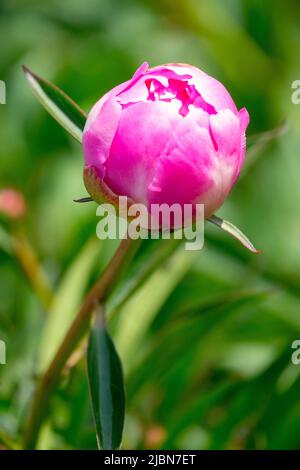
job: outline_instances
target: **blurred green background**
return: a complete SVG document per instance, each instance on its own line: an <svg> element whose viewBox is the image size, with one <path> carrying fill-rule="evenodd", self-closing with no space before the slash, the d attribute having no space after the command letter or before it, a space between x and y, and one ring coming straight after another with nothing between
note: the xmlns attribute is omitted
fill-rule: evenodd
<svg viewBox="0 0 300 470"><path fill-rule="evenodd" d="M123 447L131 449L300 449L300 367L291 363L291 343L300 337L300 107L291 103L292 82L300 78L300 5L298 1L220 0L44 0L2 0L0 6L0 79L5 81L7 89L6 105L0 105L0 190L12 186L24 195L28 211L20 221L2 215L0 223L0 337L7 345L7 365L0 365L0 433L19 443L37 376L47 365L81 303L87 288L99 274L116 247L116 242L100 242L94 235L97 221L94 204L77 205L71 201L86 194L82 180L82 154L80 146L49 116L32 95L21 70L23 63L64 90L86 111L106 91L129 78L143 61L147 60L152 66L169 62L182 62L194 64L222 81L230 91L239 108L246 106L250 114L247 162L240 180L219 214L240 227L264 253L258 256L249 254L233 240L215 227L207 227L205 249L198 253L178 250L121 306L112 298L110 309L115 312L110 328L124 365L127 390L127 410ZM96 444L86 381L84 358L70 365L51 402L51 410L40 436L39 447L50 449L96 449ZM145 242L137 259L144 259L157 245ZM275 128L272 134L261 134Z"/></svg>

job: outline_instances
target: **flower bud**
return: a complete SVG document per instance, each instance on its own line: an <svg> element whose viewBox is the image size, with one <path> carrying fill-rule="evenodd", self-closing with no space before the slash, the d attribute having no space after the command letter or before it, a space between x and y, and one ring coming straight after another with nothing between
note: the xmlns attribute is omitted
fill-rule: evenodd
<svg viewBox="0 0 300 470"><path fill-rule="evenodd" d="M13 188L2 188L0 191L0 213L5 215L12 219L18 219L25 215L26 209L26 204L23 195L18 191Z"/></svg>
<svg viewBox="0 0 300 470"><path fill-rule="evenodd" d="M117 204L118 196L127 196L129 201L145 204L150 212L152 204L204 204L205 218L211 216L223 203L238 178L244 159L246 146L245 131L249 122L248 111L244 108L238 111L229 93L220 82L193 66L181 64L170 64L149 68L146 62L137 70L132 79L119 85L110 91L96 103L89 114L83 134L83 145L85 164L84 178L86 187L91 196L99 203L107 201Z"/></svg>

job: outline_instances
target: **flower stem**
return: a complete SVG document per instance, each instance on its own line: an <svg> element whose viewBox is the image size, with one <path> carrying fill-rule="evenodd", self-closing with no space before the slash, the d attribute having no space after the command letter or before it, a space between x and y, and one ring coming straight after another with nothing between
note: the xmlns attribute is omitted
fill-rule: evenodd
<svg viewBox="0 0 300 470"><path fill-rule="evenodd" d="M12 241L14 252L17 259L26 276L31 284L45 310L48 310L52 300L53 294L50 284L44 272L33 248L26 236L22 232L18 231L13 234Z"/></svg>
<svg viewBox="0 0 300 470"><path fill-rule="evenodd" d="M88 293L81 308L66 335L49 367L41 379L36 391L25 431L24 440L24 448L29 449L34 449L36 445L40 428L46 415L51 395L57 384L65 364L76 346L88 328L93 311L99 305L104 303L114 286L122 268L124 268L133 255L132 241L129 237L123 239L110 262L104 271L100 279L96 282Z"/></svg>

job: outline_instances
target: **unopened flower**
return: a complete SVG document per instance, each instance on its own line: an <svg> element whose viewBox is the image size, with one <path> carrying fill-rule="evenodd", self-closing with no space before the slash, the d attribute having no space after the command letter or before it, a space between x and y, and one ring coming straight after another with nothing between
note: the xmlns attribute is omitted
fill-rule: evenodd
<svg viewBox="0 0 300 470"><path fill-rule="evenodd" d="M11 218L16 219L21 217L25 214L26 210L26 206L24 198L22 194L18 191L13 188L4 188L0 190L0 212Z"/></svg>
<svg viewBox="0 0 300 470"><path fill-rule="evenodd" d="M83 145L85 161L84 179L88 191L97 202L109 201L115 204L119 196L127 196L130 201L145 204L150 212L152 204L205 204L205 217L211 216L223 203L238 178L244 160L246 144L245 133L249 120L248 111L244 108L238 111L229 93L220 82L193 66L180 64L170 64L149 68L146 62L137 70L132 79L119 85L110 91L96 103L89 114L83 136Z"/></svg>

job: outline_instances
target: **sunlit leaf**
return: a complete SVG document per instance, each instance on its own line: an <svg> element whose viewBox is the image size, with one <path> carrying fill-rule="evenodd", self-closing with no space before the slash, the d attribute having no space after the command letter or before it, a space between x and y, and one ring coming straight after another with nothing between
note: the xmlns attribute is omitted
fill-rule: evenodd
<svg viewBox="0 0 300 470"><path fill-rule="evenodd" d="M99 257L102 247L100 240L92 239L86 243L68 268L56 290L55 296L49 312L45 326L41 336L40 350L38 364L39 371L44 370L49 364L52 359L55 352L67 331L75 316L76 315L82 301L83 295L90 277L91 272Z"/></svg>
<svg viewBox="0 0 300 470"><path fill-rule="evenodd" d="M110 315L116 314L126 301L144 284L154 271L160 267L174 252L178 247L181 242L181 240L172 239L168 240L157 240L159 241L144 240L144 249L147 244L147 249L145 249L144 254L136 261L134 260L132 269L129 270L126 276L119 285L117 290L113 292L113 295L109 298L107 306Z"/></svg>
<svg viewBox="0 0 300 470"><path fill-rule="evenodd" d="M208 220L219 227L223 230L228 233L235 238L246 248L250 251L256 254L261 253L261 250L257 250L248 238L242 233L240 229L239 229L230 222L223 219L215 215L212 215Z"/></svg>
<svg viewBox="0 0 300 470"><path fill-rule="evenodd" d="M27 80L37 98L53 118L57 120L77 141L81 142L82 138L82 133L86 119L86 115L72 99L56 86L50 82L38 76L25 66L22 66Z"/></svg>
<svg viewBox="0 0 300 470"><path fill-rule="evenodd" d="M119 316L116 334L116 343L121 354L125 367L129 366L141 344L146 333L147 329L172 291L179 283L195 261L195 253L191 251L185 250L183 246L179 246L175 252L152 273L144 284L134 291L134 295L131 295L126 302L124 302L118 313ZM141 305L143 305L143 313L141 316Z"/></svg>
<svg viewBox="0 0 300 470"><path fill-rule="evenodd" d="M90 392L93 413L95 422L98 447L107 450L120 448L124 423L125 395L122 368L120 360L113 343L106 329L102 312L97 313L95 322L91 330L89 341L87 359L87 367Z"/></svg>
<svg viewBox="0 0 300 470"><path fill-rule="evenodd" d="M12 250L12 246L13 242L11 237L9 233L1 226L0 227L0 249L10 254L11 254Z"/></svg>

